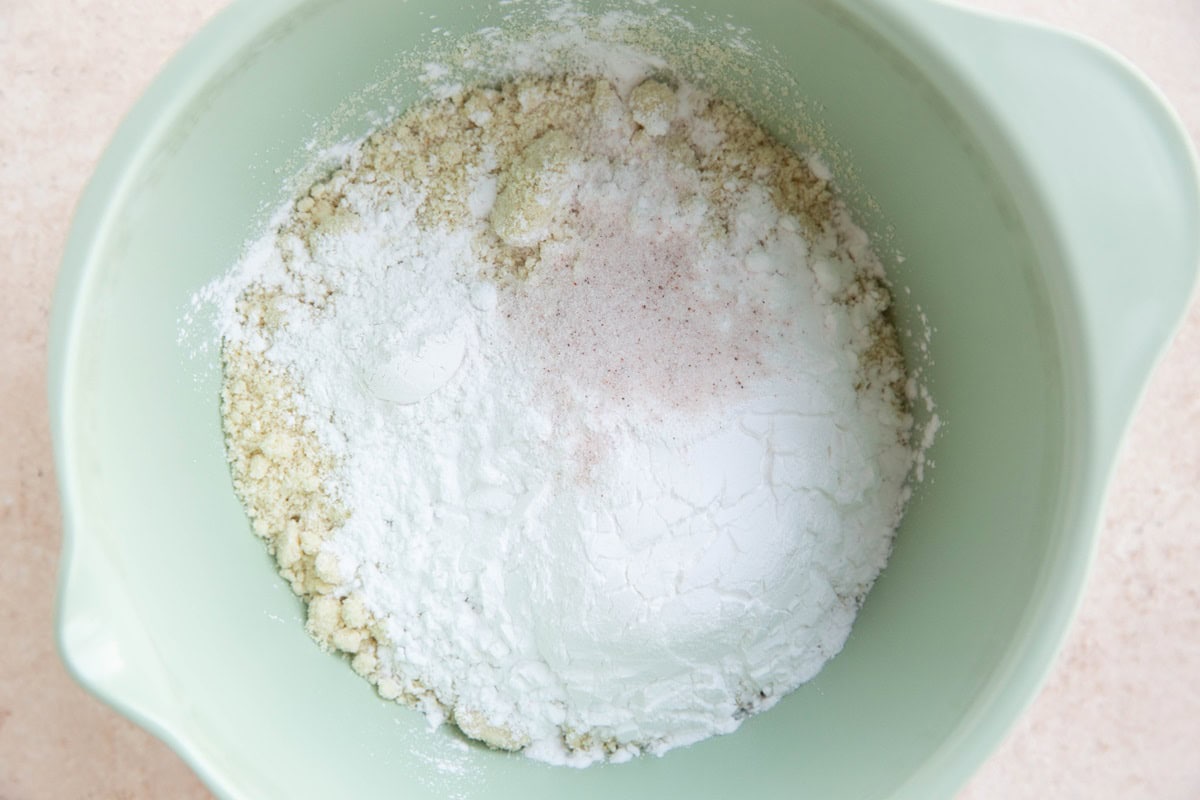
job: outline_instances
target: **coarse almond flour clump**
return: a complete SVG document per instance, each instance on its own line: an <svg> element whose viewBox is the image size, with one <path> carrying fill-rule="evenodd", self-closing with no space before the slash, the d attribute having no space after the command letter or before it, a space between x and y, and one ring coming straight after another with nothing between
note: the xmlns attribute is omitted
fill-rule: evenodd
<svg viewBox="0 0 1200 800"><path fill-rule="evenodd" d="M913 460L904 395L906 377L881 266L824 177L731 104L673 78L648 77L624 94L604 76L527 77L418 105L365 141L339 168L300 197L282 225L251 247L234 272L240 298L224 330L222 412L235 488L290 585L308 604L308 631L323 648L344 653L384 697L412 705L492 746L574 766L658 752L731 730L807 680L841 649L862 599L885 562L907 494L905 480Z"/></svg>

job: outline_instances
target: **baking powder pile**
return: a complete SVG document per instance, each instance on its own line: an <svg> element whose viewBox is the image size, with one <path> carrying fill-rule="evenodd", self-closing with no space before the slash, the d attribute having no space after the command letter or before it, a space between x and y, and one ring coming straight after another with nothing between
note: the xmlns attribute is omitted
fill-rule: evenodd
<svg viewBox="0 0 1200 800"><path fill-rule="evenodd" d="M323 646L343 652L384 697L402 700L490 745L573 766L663 751L733 729L815 675L843 646L860 603L887 559L913 458L903 392L906 380L880 264L834 194L821 161L797 157L731 104L676 80L567 75L519 79L418 106L365 141L331 177L311 187L277 229L252 246L230 279L239 299L225 319L223 413L235 486L284 575L308 602L308 630Z"/></svg>

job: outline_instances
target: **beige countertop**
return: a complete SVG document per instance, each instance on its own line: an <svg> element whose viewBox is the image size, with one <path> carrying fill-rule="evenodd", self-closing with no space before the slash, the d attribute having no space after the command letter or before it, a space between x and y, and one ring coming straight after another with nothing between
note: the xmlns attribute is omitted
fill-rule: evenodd
<svg viewBox="0 0 1200 800"><path fill-rule="evenodd" d="M37 3L0 0L0 372L0 727L0 800L55 798L204 798L210 796L184 764L163 745L83 692L66 676L52 641L53 586L61 536L45 399L45 346L51 293L72 207L105 144L123 115L168 57L219 8L224 0L43 0ZM1152 379L1116 470L1095 565L1078 618L1043 692L961 796L963 800L1149 798L1164 800L1200 798L1200 516L1200 303L1194 302L1184 326ZM1122 53L1155 80L1175 106L1195 140L1200 140L1200 8L1199 0L970 0L970 4L1035 18L1092 36Z"/></svg>

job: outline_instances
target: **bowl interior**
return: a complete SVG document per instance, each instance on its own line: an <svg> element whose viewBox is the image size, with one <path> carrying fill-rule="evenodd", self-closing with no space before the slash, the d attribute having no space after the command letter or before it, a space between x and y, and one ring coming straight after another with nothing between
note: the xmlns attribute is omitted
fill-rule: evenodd
<svg viewBox="0 0 1200 800"><path fill-rule="evenodd" d="M1021 198L931 76L904 55L907 34L833 3L695 3L696 38L727 38L726 21L748 28L795 81L794 91L846 159L833 161L893 267L899 318L916 360L923 313L934 328L925 374L946 424L930 455L936 464L909 507L892 560L866 603L845 650L814 680L735 734L629 764L574 772L468 746L444 730L430 732L419 714L381 700L337 658L320 653L302 631L302 606L278 577L232 492L219 426L217 349L199 352L178 334L194 292L227 269L285 196L284 179L306 161L315 129L336 135L363 134L374 121L420 96L421 87L395 72L396 54L440 36L503 23L504 9L429 1L342 0L279 8L235 6L217 25L251 32L222 42L208 34L189 51L190 72L174 71L174 95L147 136L126 150L128 168L99 215L67 336L59 439L68 443L64 477L74 535L109 564L144 644L125 651L115 669L131 677L118 703L137 717L154 722L218 790L241 797L374 796L438 797L619 796L768 796L792 786L811 797L891 797L979 710L1030 610L1030 602L1060 532L1069 428L1062 303L1045 278L1062 267L1022 227ZM753 66L738 85L754 105L774 107L783 120L793 107L767 93ZM68 565L63 625L72 622L72 581L84 582L91 565L78 559Z"/></svg>

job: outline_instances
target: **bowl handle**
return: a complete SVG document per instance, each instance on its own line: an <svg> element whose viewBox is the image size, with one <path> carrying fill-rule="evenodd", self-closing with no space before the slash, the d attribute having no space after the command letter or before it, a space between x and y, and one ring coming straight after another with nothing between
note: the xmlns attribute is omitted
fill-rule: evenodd
<svg viewBox="0 0 1200 800"><path fill-rule="evenodd" d="M1014 20L938 2L884 1L919 29L991 113L987 115L1027 162L1065 254L1083 325L1082 348L1094 393L1097 454L1107 454L1117 447L1149 373L1181 321L1195 286L1200 259L1200 178L1188 135L1157 89L1122 57L1087 39L1035 23Z"/></svg>
<svg viewBox="0 0 1200 800"><path fill-rule="evenodd" d="M142 625L134 603L125 595L127 582L122 579L117 568L92 536L64 536L65 551L61 562L56 614L57 645L62 660L73 677L86 689L160 737L170 739L166 732L173 713L183 708L179 696L171 687L154 644ZM64 530L72 523L64 520Z"/></svg>

